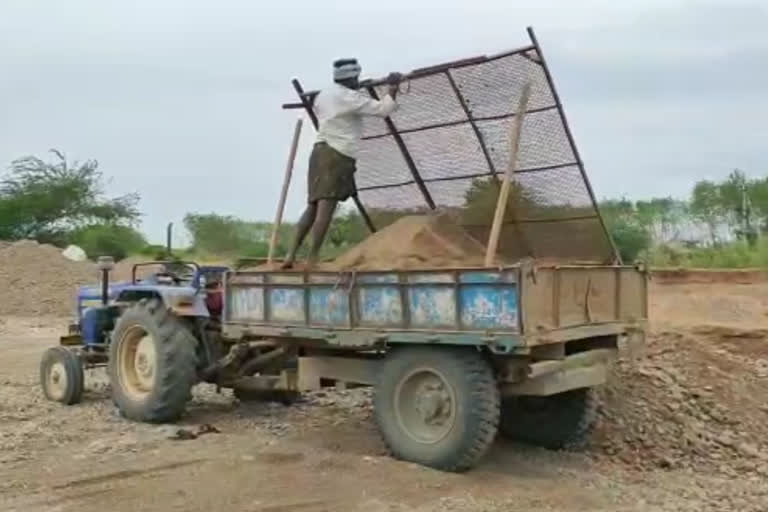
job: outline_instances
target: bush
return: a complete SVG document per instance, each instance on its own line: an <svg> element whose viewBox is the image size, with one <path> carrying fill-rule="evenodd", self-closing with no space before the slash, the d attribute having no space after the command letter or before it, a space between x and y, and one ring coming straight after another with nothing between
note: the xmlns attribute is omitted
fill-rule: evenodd
<svg viewBox="0 0 768 512"><path fill-rule="evenodd" d="M234 255L252 258L263 258L267 256L272 227L271 223L261 222L250 222L231 216L226 216L215 214L196 214L190 213L185 216L184 223L192 237L193 247L196 253L218 255ZM281 226L280 242L276 250L278 255L285 251L285 245L291 240L293 227L287 223Z"/></svg>
<svg viewBox="0 0 768 512"><path fill-rule="evenodd" d="M756 241L754 247L743 241L709 247L700 247L687 250L675 249L665 246L661 246L649 252L649 262L652 266L665 267L708 268L763 268L768 267L768 237Z"/></svg>
<svg viewBox="0 0 768 512"><path fill-rule="evenodd" d="M141 233L128 226L107 224L97 224L80 228L72 232L69 238L70 243L80 246L92 260L102 256L112 256L117 262L129 255L139 253L147 246L147 242Z"/></svg>
<svg viewBox="0 0 768 512"><path fill-rule="evenodd" d="M648 231L638 223L629 218L623 217L617 217L609 221L608 228L622 259L626 263L631 263L635 261L641 253L647 251L650 245L650 237Z"/></svg>

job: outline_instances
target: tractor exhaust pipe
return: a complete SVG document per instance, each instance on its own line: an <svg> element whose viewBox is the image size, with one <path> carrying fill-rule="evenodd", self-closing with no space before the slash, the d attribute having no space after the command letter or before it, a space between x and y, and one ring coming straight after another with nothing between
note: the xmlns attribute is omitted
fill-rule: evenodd
<svg viewBox="0 0 768 512"><path fill-rule="evenodd" d="M172 238L173 222L169 222L166 229L166 250L167 256L169 259L172 255Z"/></svg>
<svg viewBox="0 0 768 512"><path fill-rule="evenodd" d="M102 273L101 286L102 284L101 295L102 305L105 306L109 303L109 273L114 267L114 259L109 256L102 256L98 258L97 267Z"/></svg>

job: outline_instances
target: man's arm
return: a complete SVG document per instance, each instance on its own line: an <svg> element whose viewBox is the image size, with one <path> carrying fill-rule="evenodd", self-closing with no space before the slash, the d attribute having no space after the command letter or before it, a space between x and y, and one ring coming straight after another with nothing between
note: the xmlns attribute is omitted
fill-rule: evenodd
<svg viewBox="0 0 768 512"><path fill-rule="evenodd" d="M386 117L396 110L397 104L390 94L387 94L379 100L367 97L362 93L356 93L355 103L352 110L361 115L367 116Z"/></svg>
<svg viewBox="0 0 768 512"><path fill-rule="evenodd" d="M362 115L382 117L386 117L396 110L398 106L395 100L399 89L399 84L403 76L399 73L390 73L388 80L388 92L380 100L376 100L361 93L357 93L356 104L353 110Z"/></svg>

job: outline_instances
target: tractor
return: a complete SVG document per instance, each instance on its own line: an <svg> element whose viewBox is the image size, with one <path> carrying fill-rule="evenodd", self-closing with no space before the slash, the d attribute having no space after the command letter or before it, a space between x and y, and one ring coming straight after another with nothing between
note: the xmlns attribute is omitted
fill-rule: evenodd
<svg viewBox="0 0 768 512"><path fill-rule="evenodd" d="M123 416L132 420L148 422L172 422L182 414L196 382L216 383L218 389L233 388L236 397L242 400L264 399L291 402L298 396L291 385L296 380L290 361L292 353L267 340L245 344L221 336L222 296L222 278L228 268L221 266L203 266L187 261L153 261L133 265L131 281L110 283L110 275L115 262L107 256L97 260L102 277L100 286L83 286L78 291L76 321L69 326L68 334L60 338L60 345L46 350L41 360L40 377L44 394L48 399L69 405L81 402L84 385L84 369L106 366L114 402ZM142 267L151 267L148 275L140 280L136 272Z"/></svg>

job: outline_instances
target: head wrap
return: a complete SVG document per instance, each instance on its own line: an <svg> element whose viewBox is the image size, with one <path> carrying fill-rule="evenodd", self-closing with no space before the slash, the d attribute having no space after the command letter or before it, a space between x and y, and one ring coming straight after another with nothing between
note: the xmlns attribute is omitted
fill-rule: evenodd
<svg viewBox="0 0 768 512"><path fill-rule="evenodd" d="M333 66L334 80L344 80L358 77L361 72L361 68L356 59L340 59L335 61Z"/></svg>

